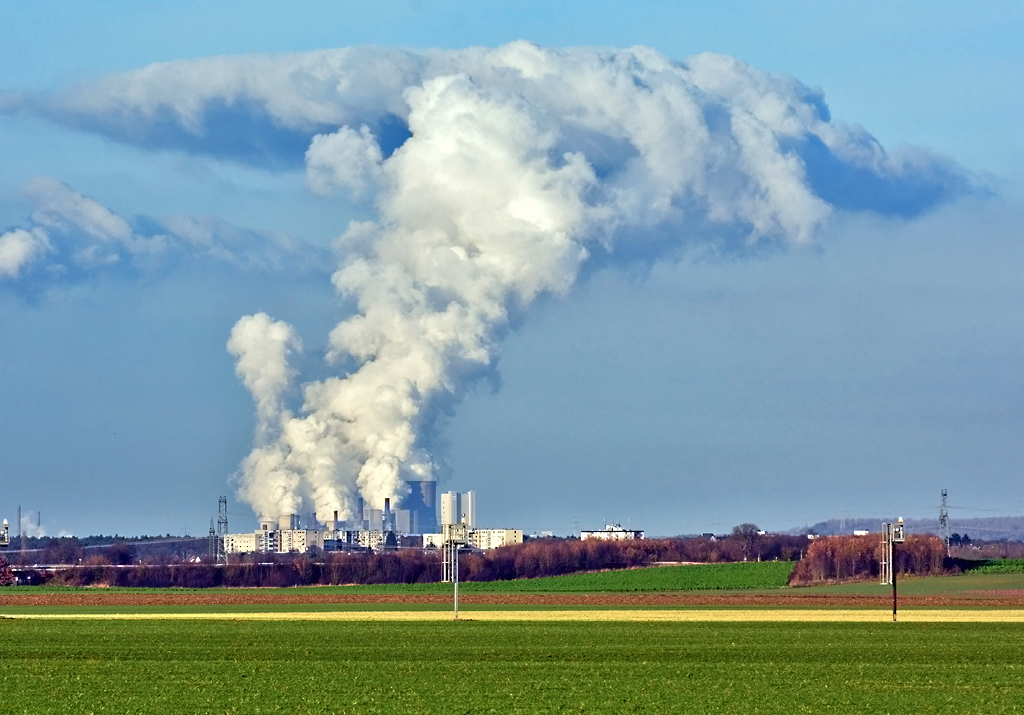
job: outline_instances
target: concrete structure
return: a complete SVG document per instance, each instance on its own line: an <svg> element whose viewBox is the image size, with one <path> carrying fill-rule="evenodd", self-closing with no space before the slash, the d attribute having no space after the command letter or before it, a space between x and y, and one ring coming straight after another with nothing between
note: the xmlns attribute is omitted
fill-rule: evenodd
<svg viewBox="0 0 1024 715"><path fill-rule="evenodd" d="M407 481L410 491L401 504L402 508L410 513L410 530L406 533L432 533L439 530L436 509L436 481Z"/></svg>
<svg viewBox="0 0 1024 715"><path fill-rule="evenodd" d="M471 529L476 529L476 495L473 490L465 493L451 492L446 492L441 495L441 526L463 523Z"/></svg>
<svg viewBox="0 0 1024 715"><path fill-rule="evenodd" d="M606 524L604 529L600 530L586 531L581 531L581 540L593 539L612 540L623 540L644 539L644 532L641 530L633 530L625 529L618 523Z"/></svg>

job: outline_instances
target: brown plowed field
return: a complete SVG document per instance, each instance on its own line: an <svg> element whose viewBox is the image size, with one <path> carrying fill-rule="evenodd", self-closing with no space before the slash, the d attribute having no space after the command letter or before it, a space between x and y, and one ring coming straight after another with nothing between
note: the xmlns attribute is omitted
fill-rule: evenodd
<svg viewBox="0 0 1024 715"><path fill-rule="evenodd" d="M142 593L98 592L5 594L0 597L0 606L173 606L343 604L446 604L451 602L451 596L438 594L378 595L326 593L320 594L252 591L241 590L231 593ZM632 607L732 606L737 607L884 607L891 602L887 596L845 595L825 596L790 592L784 595L633 594L621 593L597 594L466 594L459 600L466 605ZM1024 594L1019 591L998 592L992 591L970 596L958 595L930 596L900 596L900 605L906 607L951 608L976 607L1024 608Z"/></svg>

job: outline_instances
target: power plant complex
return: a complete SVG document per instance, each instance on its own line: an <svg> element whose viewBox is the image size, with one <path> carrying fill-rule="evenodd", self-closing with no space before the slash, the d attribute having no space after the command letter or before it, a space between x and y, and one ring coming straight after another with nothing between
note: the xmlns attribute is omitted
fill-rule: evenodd
<svg viewBox="0 0 1024 715"><path fill-rule="evenodd" d="M440 526L460 525L468 532L468 545L484 550L523 542L523 531L516 529L477 529L475 492L445 492L437 499L435 481L408 481L410 491L399 508L394 508L386 498L383 509L372 508L358 497L354 517L347 520L339 520L337 511L332 520L325 524L319 522L315 514L287 514L272 518L262 517L256 531L241 533L226 533L226 519L221 537L223 554L256 553L301 553L316 549L326 551L344 551L362 549L395 549L411 540L425 548L440 548L444 542L437 515L438 501L440 508Z"/></svg>

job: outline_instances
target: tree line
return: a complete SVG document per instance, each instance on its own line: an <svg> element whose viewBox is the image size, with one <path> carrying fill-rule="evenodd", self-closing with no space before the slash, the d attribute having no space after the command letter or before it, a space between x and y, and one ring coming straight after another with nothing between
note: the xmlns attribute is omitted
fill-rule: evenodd
<svg viewBox="0 0 1024 715"><path fill-rule="evenodd" d="M615 541L544 538L482 552L465 551L460 557L460 579L464 581L489 581L562 575L581 572L646 566L658 562L724 563L748 560L797 560L791 580L794 585L878 578L880 543L879 535L822 537L809 542L806 536L760 534L754 525L739 525L729 536ZM177 558L140 558L131 544L121 543L87 552L64 542L46 550L55 564L62 556L75 567L38 574L52 583L72 586L173 587L187 588L410 583L436 583L441 577L440 554L433 550L412 549L378 552L361 551L311 554L232 554L227 564L215 565L206 557L194 562ZM935 536L911 535L897 550L895 561L897 573L921 575L956 572L961 567L957 559L947 559L943 542ZM0 576L10 573L0 556Z"/></svg>
<svg viewBox="0 0 1024 715"><path fill-rule="evenodd" d="M811 543L803 559L796 565L790 579L790 584L797 585L854 580L866 580L880 577L881 538L879 534L870 534L865 536L835 536L818 538ZM956 561L947 558L945 544L938 537L930 535L911 535L895 549L893 563L897 574L925 576L952 572L956 570Z"/></svg>
<svg viewBox="0 0 1024 715"><path fill-rule="evenodd" d="M408 549L380 552L344 552L295 555L265 553L232 555L226 565L216 565L204 556L194 563L175 557L165 559L138 556L135 546L124 542L86 551L70 540L56 539L41 548L48 564L74 564L74 568L44 573L52 583L73 586L103 585L129 587L181 587L188 588L403 583L427 583L441 580L440 554L434 550ZM487 581L560 575L588 571L637 567L660 561L712 563L762 559L797 560L807 543L806 537L758 534L738 532L724 538L686 538L614 541L544 538L482 552L467 551L460 556L460 579L467 581Z"/></svg>

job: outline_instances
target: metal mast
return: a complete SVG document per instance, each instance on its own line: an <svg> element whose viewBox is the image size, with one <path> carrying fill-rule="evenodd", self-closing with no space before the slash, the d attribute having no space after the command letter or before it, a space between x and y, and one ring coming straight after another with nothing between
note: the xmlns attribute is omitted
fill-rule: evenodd
<svg viewBox="0 0 1024 715"><path fill-rule="evenodd" d="M945 545L947 558L950 555L949 542L948 508L947 505L947 489L941 489L941 503L939 515L939 521L940 537L943 541Z"/></svg>
<svg viewBox="0 0 1024 715"><path fill-rule="evenodd" d="M226 562L226 555L224 547L225 539L228 532L227 501L226 496L220 496L219 499L217 530L217 551L215 555L217 563Z"/></svg>
<svg viewBox="0 0 1024 715"><path fill-rule="evenodd" d="M216 560L218 556L218 551L219 551L217 543L218 540L216 534L213 520L211 518L208 539L208 553L211 560Z"/></svg>

